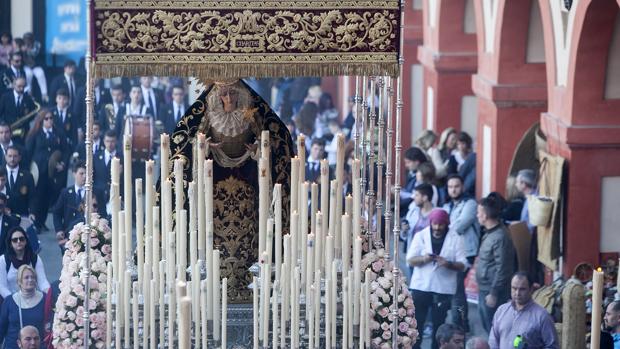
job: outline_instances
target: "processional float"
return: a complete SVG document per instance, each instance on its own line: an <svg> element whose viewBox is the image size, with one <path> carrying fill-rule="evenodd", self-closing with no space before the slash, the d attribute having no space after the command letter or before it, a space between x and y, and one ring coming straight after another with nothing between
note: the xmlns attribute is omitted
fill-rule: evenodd
<svg viewBox="0 0 620 349"><path fill-rule="evenodd" d="M91 238L94 229L92 211L92 159L93 83L95 78L156 75L197 77L209 90L215 82L250 77L322 76L335 75L355 76L355 122L352 170L352 196L343 197L344 137L339 134L335 180L329 182L327 162L321 162L321 182L310 184L304 178L305 153L303 135L298 141L299 154L286 162L287 182L277 183L270 174L270 130L261 130L258 166L258 242L251 293L253 348L282 347L408 347L415 339L415 330L399 329L402 309L400 271L391 261L398 260L400 175L401 151L403 12L404 0L236 1L147 1L87 0L88 49L86 56L86 212L81 279L91 278ZM194 130L191 138L161 135L160 180L156 190L155 162L145 161L145 178L132 182L131 139L124 138L123 183L118 158L112 161L111 209L112 247L106 287L97 290L106 304L106 328L105 347L191 348L227 347L228 279L220 280L221 266L220 251L213 243L213 161L204 159L209 147L204 135ZM362 266L364 256L377 255L394 285L388 287L390 303L382 309L389 328L382 328L383 338L373 342L377 327L370 314L372 289L379 287L371 266ZM82 307L82 328L89 328L80 346L93 348L91 307ZM191 160L173 157L182 142L191 143ZM91 282L84 282L83 304L92 304ZM204 112L194 106L185 116L195 117ZM133 250L132 232L135 225L137 248ZM55 333L60 348L66 343Z"/></svg>

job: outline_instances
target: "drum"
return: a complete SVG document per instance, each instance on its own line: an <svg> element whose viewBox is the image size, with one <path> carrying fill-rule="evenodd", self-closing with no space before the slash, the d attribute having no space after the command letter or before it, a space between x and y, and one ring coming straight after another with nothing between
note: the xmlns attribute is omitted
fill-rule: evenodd
<svg viewBox="0 0 620 349"><path fill-rule="evenodd" d="M153 119L149 117L132 116L126 119L125 134L131 135L132 143L132 160L149 160L153 149L154 127Z"/></svg>

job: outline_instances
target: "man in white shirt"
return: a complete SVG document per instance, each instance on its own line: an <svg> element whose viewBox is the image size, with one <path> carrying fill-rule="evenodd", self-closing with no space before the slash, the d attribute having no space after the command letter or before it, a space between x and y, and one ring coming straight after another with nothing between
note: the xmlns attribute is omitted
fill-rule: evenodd
<svg viewBox="0 0 620 349"><path fill-rule="evenodd" d="M0 166L5 166L6 164L5 160L6 152L9 146L13 145L13 141L11 139L12 134L10 125L5 122L0 121L0 149L2 153L0 155Z"/></svg>
<svg viewBox="0 0 620 349"><path fill-rule="evenodd" d="M464 251L462 237L452 230L448 229L450 222L449 214L442 209L433 209L429 216L430 226L415 235L406 255L407 262L414 267L410 283L410 287L416 310L416 321L421 327L425 322L429 308L434 328L432 349L438 349L438 342L436 338L436 332L440 325L444 323L448 311L451 305L451 298L455 294L457 286L457 271L463 271L468 264ZM413 348L420 349L422 342L422 338L420 337Z"/></svg>
<svg viewBox="0 0 620 349"><path fill-rule="evenodd" d="M183 117L187 108L185 101L185 88L181 85L176 85L172 87L172 103L164 105L160 108L158 117L163 126L164 131L170 135L173 133L179 120Z"/></svg>
<svg viewBox="0 0 620 349"><path fill-rule="evenodd" d="M305 176L306 180L312 183L313 182L318 183L320 180L320 161L324 159L325 151L325 141L321 138L313 138L310 149L310 153L307 162L306 161Z"/></svg>
<svg viewBox="0 0 620 349"><path fill-rule="evenodd" d="M158 115L159 107L160 102L161 104L161 98L157 92L151 86L153 79L150 75L146 77L140 77L141 90L144 103L147 107L149 107L153 115Z"/></svg>

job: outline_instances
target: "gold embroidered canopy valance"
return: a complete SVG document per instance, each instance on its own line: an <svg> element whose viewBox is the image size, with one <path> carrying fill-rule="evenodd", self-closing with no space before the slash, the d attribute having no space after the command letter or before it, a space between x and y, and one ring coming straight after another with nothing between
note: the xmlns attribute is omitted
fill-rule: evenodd
<svg viewBox="0 0 620 349"><path fill-rule="evenodd" d="M249 77L352 75L398 75L400 15L399 1L384 0L341 1L337 0L285 1L257 1L253 0L233 1L138 1L94 0L93 55L97 66L96 74L101 77L137 75L161 75L194 76L204 79Z"/></svg>

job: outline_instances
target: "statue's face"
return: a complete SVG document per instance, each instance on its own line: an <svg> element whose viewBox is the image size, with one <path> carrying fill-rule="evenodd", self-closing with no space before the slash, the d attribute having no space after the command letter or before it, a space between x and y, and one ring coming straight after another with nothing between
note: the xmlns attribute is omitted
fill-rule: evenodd
<svg viewBox="0 0 620 349"><path fill-rule="evenodd" d="M237 108L237 104L238 94L237 90L229 86L225 86L220 89L219 95L222 102L224 111L229 112L233 111Z"/></svg>

